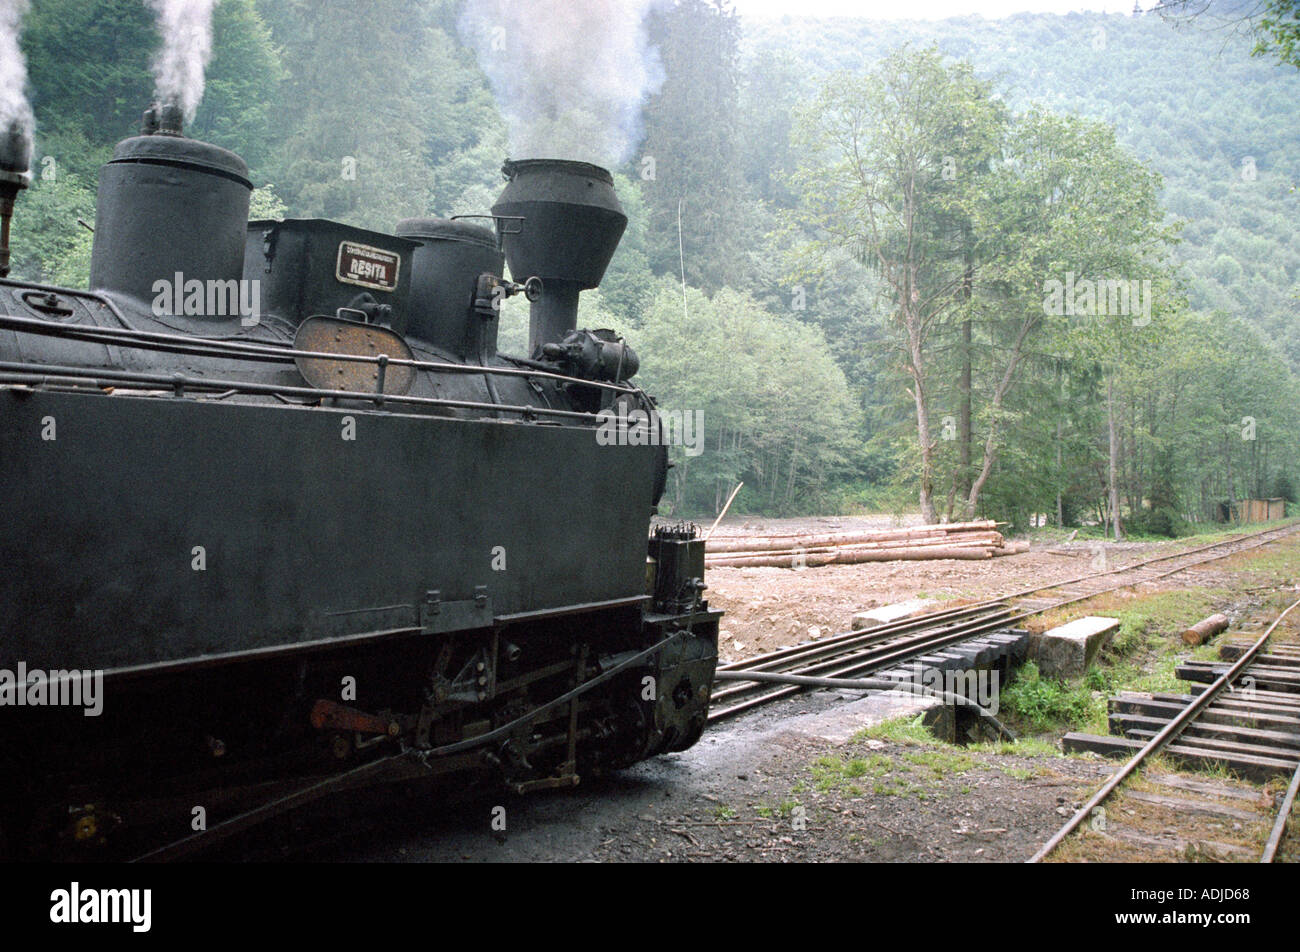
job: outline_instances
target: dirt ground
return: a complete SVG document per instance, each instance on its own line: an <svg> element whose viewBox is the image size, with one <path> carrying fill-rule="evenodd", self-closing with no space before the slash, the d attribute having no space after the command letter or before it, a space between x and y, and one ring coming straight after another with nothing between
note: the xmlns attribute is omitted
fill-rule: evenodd
<svg viewBox="0 0 1300 952"><path fill-rule="evenodd" d="M1179 543L1104 543L1088 540L1056 543L1034 542L1029 552L979 561L947 560L832 565L798 570L772 567L709 569L707 576L710 606L725 610L720 649L723 661L732 661L849 630L853 613L918 597L974 601L1095 572L1103 558L1110 567L1179 550ZM883 516L739 521L721 524L714 536L887 528L900 524Z"/></svg>

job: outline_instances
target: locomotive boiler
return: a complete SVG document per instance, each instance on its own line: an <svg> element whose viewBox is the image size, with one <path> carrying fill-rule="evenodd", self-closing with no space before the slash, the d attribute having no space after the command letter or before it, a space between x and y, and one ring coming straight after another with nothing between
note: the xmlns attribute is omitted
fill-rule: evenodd
<svg viewBox="0 0 1300 952"><path fill-rule="evenodd" d="M504 190L489 216L406 219L390 235L321 219L249 221L250 170L234 152L184 136L175 106L151 107L139 135L122 141L100 173L89 290L0 280L0 748L5 846L14 855L99 848L167 857L309 799L364 783L463 774L492 778L520 792L561 785L695 743L705 725L720 619L704 597L703 543L692 526L650 527L669 469L650 398L633 383L639 360L627 342L609 330L577 328L579 293L599 285L627 223L606 169L553 158L506 162ZM530 300L530 354L507 356L496 349L502 300L518 293ZM0 147L0 191L20 189L27 156Z"/></svg>

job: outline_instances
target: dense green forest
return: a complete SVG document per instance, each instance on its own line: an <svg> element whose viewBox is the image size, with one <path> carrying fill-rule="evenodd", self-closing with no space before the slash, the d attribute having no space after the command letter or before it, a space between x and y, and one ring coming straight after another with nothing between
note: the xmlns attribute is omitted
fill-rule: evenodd
<svg viewBox="0 0 1300 952"><path fill-rule="evenodd" d="M1152 17L1023 15L995 21L742 20L717 0L680 0L654 7L645 24L657 67L641 113L642 144L614 173L631 224L601 290L584 295L582 323L623 331L642 355L640 383L666 407L704 415L703 452L677 448L668 503L676 514L711 514L742 479L736 510L786 513L882 507L954 520L976 512L1027 524L1037 518L1168 533L1215 515L1220 501L1293 492L1300 361L1300 196L1300 75L1283 44L1252 58L1253 39ZM254 171L254 215L322 216L384 230L406 215L485 212L498 190L510 130L474 51L482 47L457 0L373 0L359 19L350 0L221 0L205 94L188 132L240 152ZM150 60L159 40L141 0L43 0L28 13L22 36L36 121L35 181L15 216L15 273L74 286L86 281L95 174L116 140L131 133L151 95ZM514 301L503 318L503 350L522 350L527 317ZM502 32L502 55L527 39Z"/></svg>

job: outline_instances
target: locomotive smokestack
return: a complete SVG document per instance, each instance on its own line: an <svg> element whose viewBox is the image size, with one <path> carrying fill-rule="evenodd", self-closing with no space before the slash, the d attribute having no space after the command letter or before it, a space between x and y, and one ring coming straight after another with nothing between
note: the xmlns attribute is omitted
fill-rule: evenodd
<svg viewBox="0 0 1300 952"><path fill-rule="evenodd" d="M10 225L17 193L28 185L28 171L31 155L31 139L16 122L0 133L0 277L7 277L10 271Z"/></svg>
<svg viewBox="0 0 1300 952"><path fill-rule="evenodd" d="M183 136L181 129L182 110L176 102L155 103L144 114L142 134L119 142L110 161L100 171L90 275L90 289L112 292L147 302L157 297L156 282L232 282L242 278L251 185L248 167L240 157L223 148ZM219 319L230 315L204 315L205 319Z"/></svg>
<svg viewBox="0 0 1300 952"><path fill-rule="evenodd" d="M530 308L530 348L534 353L543 344L560 341L567 331L576 328L579 292L598 286L626 228L627 219L615 194L612 175L606 170L592 164L556 159L531 159L506 162L502 171L509 182L491 211L501 222L503 246L512 277L518 282L534 276L542 278L544 290Z"/></svg>
<svg viewBox="0 0 1300 952"><path fill-rule="evenodd" d="M145 136L156 135L183 136L183 114L180 106L173 101L167 103L155 102L144 112L140 134Z"/></svg>

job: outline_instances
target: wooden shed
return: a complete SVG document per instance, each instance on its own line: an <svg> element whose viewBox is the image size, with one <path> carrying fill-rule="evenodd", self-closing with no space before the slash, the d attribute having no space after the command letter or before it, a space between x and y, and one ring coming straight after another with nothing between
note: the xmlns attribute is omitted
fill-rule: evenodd
<svg viewBox="0 0 1300 952"><path fill-rule="evenodd" d="M1247 499L1240 501L1237 505L1237 521L1245 523L1253 523L1264 522L1282 519L1286 514L1286 504L1285 499L1279 497L1264 499Z"/></svg>

